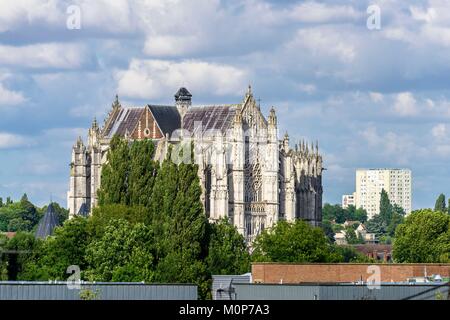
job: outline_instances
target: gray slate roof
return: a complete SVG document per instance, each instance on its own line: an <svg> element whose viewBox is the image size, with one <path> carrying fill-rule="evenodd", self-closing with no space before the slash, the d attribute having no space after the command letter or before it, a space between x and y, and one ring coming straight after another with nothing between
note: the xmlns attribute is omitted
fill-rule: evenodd
<svg viewBox="0 0 450 320"><path fill-rule="evenodd" d="M214 106L207 106L195 107L189 108L186 114L183 119L183 129L193 133L197 122L201 122L203 134L207 130L220 130L223 134L229 128L233 122L236 111L237 105L218 105Z"/></svg>
<svg viewBox="0 0 450 320"><path fill-rule="evenodd" d="M170 135L176 130L180 128L181 120L180 114L175 106L152 105L148 105L148 106L160 128L162 131L163 135L169 134Z"/></svg>
<svg viewBox="0 0 450 320"><path fill-rule="evenodd" d="M112 138L116 133L120 136L124 136L127 131L130 135L136 127L141 116L145 109L144 107L139 107L135 108L131 107L129 108L122 108L119 112L111 127L104 133L108 138Z"/></svg>
<svg viewBox="0 0 450 320"><path fill-rule="evenodd" d="M59 225L58 218L52 204L50 203L45 214L39 223L35 236L36 238L40 238L43 239L53 234L54 228Z"/></svg>

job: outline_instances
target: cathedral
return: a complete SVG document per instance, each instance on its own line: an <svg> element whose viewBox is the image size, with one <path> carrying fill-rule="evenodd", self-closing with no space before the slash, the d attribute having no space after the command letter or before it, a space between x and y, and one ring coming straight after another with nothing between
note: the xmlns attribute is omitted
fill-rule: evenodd
<svg viewBox="0 0 450 320"><path fill-rule="evenodd" d="M276 111L272 107L266 119L261 111L259 103L255 100L250 85L241 103L226 105L193 106L191 93L185 88L180 88L175 95L174 105L148 105L141 107L123 107L117 96L102 127L95 120L89 130L86 144L79 137L72 149L70 184L67 198L71 218L75 215L89 215L97 203L97 191L100 185L102 163L105 163L110 141L115 134L130 140L141 139L152 139L156 145L154 158L161 161L171 153L173 162L190 161L191 157L182 157L191 152L180 152L186 147L194 146L194 160L198 167L198 173L202 189L202 200L205 212L210 221L216 221L226 216L245 237L250 244L264 228L269 228L280 219L291 221L297 218L305 220L316 226L320 225L322 218L322 157L319 153L317 145L300 142L291 149L288 133L279 141Z"/></svg>

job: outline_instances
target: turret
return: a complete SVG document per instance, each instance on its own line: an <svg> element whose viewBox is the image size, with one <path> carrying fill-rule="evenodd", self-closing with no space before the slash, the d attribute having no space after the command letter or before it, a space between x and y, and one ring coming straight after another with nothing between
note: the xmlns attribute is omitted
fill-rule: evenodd
<svg viewBox="0 0 450 320"><path fill-rule="evenodd" d="M188 109L192 104L191 97L192 99L192 95L186 88L182 87L181 87L174 96L175 98L175 102L177 109L180 114L181 118L183 118L186 113Z"/></svg>

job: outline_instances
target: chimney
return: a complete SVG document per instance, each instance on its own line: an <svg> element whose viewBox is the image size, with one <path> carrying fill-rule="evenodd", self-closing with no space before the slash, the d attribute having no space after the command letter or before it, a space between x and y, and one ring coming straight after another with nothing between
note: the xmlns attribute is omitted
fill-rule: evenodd
<svg viewBox="0 0 450 320"><path fill-rule="evenodd" d="M180 114L181 118L183 118L191 104L191 99L192 95L190 93L186 88L182 87L181 87L174 96L175 96L175 100L177 109Z"/></svg>

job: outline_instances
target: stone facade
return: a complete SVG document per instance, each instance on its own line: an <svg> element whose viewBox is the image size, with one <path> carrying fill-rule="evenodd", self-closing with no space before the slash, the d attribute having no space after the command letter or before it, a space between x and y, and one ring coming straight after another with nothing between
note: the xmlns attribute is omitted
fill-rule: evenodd
<svg viewBox="0 0 450 320"><path fill-rule="evenodd" d="M194 161L199 167L199 176L203 192L202 197L206 215L212 222L227 216L250 243L264 228L270 227L280 219L292 220L298 218L304 219L315 225L319 225L322 218L322 158L318 151L318 147L301 142L292 149L289 143L289 135L285 135L282 140L278 140L278 128L275 108L271 109L266 120L249 87L242 102L234 105L191 106L191 94L183 87L175 95L175 105L170 106L150 105L143 107L123 108L117 98L101 129L95 120L88 134L88 143L86 147L80 137L72 149L72 156L68 205L71 217L78 214L88 214L97 202L96 192L100 184L101 166L105 162L110 139L116 134L131 140L149 138L154 140L156 144L155 158L160 160L166 157L170 144L175 155L186 146L194 145ZM173 156L174 161L186 161Z"/></svg>

